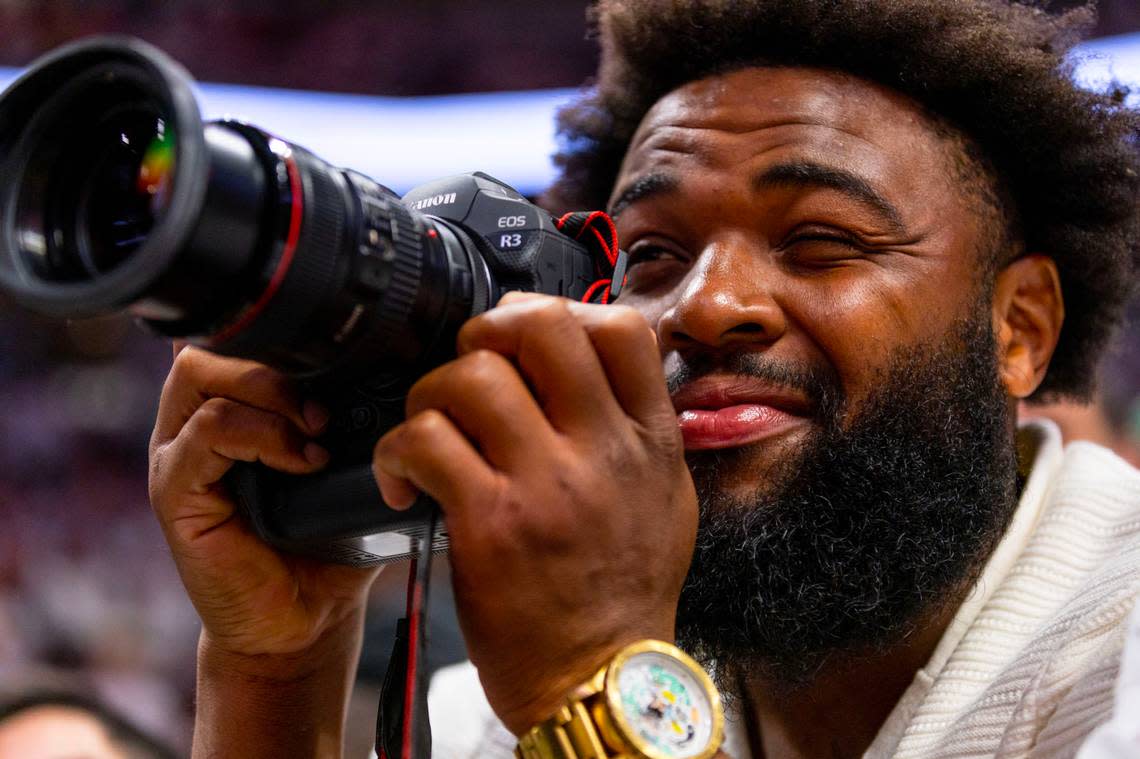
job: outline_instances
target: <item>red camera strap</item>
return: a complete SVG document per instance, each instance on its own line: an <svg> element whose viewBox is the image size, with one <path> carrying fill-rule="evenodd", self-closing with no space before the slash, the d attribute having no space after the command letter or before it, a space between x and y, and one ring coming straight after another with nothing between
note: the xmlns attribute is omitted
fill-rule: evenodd
<svg viewBox="0 0 1140 759"><path fill-rule="evenodd" d="M406 616L398 621L396 637L382 687L376 725L376 749L379 759L428 759L431 754L431 732L427 706L427 678L426 653L428 639L426 614L428 606L432 549L440 518L438 507L433 507L424 534L420 540L419 555L409 563Z"/></svg>
<svg viewBox="0 0 1140 759"><path fill-rule="evenodd" d="M624 286L628 258L625 251L620 250L616 228L610 217L602 211L567 213L554 222L559 230L587 247L594 255L597 278L582 298L582 302L594 302L600 291L600 296L596 302L604 304L617 297Z"/></svg>

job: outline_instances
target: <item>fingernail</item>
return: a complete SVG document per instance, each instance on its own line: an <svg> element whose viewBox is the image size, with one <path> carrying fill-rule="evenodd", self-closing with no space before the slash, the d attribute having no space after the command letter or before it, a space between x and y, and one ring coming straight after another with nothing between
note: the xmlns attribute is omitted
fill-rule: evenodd
<svg viewBox="0 0 1140 759"><path fill-rule="evenodd" d="M329 420L329 412L320 404L314 401L305 401L303 408L303 416L310 429L313 433L318 433L322 431Z"/></svg>
<svg viewBox="0 0 1140 759"><path fill-rule="evenodd" d="M330 454L326 449L315 443L310 442L305 445L303 450L303 454L306 460L315 465L324 465L330 460Z"/></svg>

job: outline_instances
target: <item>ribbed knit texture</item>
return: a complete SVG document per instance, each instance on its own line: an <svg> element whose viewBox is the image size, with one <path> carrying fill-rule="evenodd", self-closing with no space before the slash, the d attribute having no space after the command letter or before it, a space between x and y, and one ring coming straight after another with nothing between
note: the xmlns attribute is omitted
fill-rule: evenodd
<svg viewBox="0 0 1140 759"><path fill-rule="evenodd" d="M944 757L1071 757L1096 726L1112 714L1113 694L1128 617L1140 592L1140 473L1104 449L1082 442L1069 446L1049 480L1036 524L1011 568L1002 576L994 576L988 567L983 581L995 587L940 671L928 665L898 707L911 713L894 751L883 734L867 755L910 759ZM1041 448L1046 450L1055 431L1038 428L1047 436ZM1023 502L1018 517L1033 505ZM1035 469L1034 481L1044 473Z"/></svg>
<svg viewBox="0 0 1140 759"><path fill-rule="evenodd" d="M1022 428L1019 443L1023 467L1029 474L1017 511L1006 536L990 558L972 595L965 601L931 657L893 711L865 756L869 759L933 759L937 757L1073 757L1094 727L1109 720L1128 616L1140 594L1140 472L1099 446L1076 442L1062 451L1059 433L1051 423L1036 423ZM467 663L441 672L433 682L431 704L436 759L509 759L514 741L486 704L474 669ZM742 721L731 719L725 749L735 759L750 759Z"/></svg>

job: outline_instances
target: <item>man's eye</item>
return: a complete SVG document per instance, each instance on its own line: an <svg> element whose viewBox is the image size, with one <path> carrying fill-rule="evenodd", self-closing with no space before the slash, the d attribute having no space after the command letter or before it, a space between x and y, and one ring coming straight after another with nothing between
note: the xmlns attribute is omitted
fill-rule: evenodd
<svg viewBox="0 0 1140 759"><path fill-rule="evenodd" d="M629 259L628 266L631 268L639 264L657 261L680 260L680 255L662 246L649 243L636 243L627 251Z"/></svg>
<svg viewBox="0 0 1140 759"><path fill-rule="evenodd" d="M683 269L679 268L687 259L683 254L669 247L645 241L634 242L627 251L629 258L627 269L626 289L632 291L647 291L664 286L675 279Z"/></svg>
<svg viewBox="0 0 1140 759"><path fill-rule="evenodd" d="M781 246L790 257L797 262L806 263L827 263L862 258L868 253L867 249L857 241L851 238L834 234L807 234L794 237L787 241Z"/></svg>

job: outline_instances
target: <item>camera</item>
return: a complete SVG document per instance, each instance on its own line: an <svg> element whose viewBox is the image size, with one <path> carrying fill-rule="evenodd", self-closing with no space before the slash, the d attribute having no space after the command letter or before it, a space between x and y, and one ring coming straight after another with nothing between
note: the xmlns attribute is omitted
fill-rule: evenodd
<svg viewBox="0 0 1140 759"><path fill-rule="evenodd" d="M182 339L220 354L257 360L293 376L332 412L323 440L332 457L324 471L310 476L286 475L258 465L237 464L227 480L244 515L262 538L280 549L359 566L399 560L415 552L433 505L424 498L406 513L385 508L370 469L371 449L382 433L402 420L405 392L421 374L453 357L456 332L466 320L491 308L506 291L519 289L589 301L611 280L615 296L624 270L614 234L584 234L593 247L575 239L602 214L578 214L556 219L505 184L481 172L456 176L419 186L402 198L369 177L329 165L309 152L245 123L229 120L203 123L186 71L160 51L136 39L104 36L65 46L41 58L0 97L0 287L19 304L49 316L69 319L126 310L157 336ZM439 534L432 548L446 549L446 534Z"/></svg>

